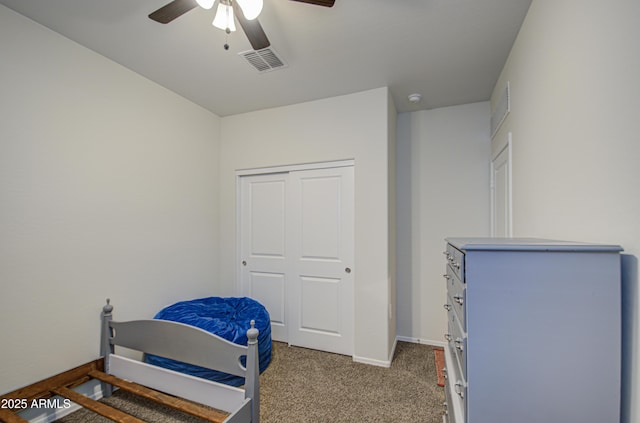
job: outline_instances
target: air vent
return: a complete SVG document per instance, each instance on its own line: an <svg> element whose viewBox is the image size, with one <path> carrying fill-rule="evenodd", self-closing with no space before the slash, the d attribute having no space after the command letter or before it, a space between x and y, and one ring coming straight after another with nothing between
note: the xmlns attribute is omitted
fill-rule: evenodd
<svg viewBox="0 0 640 423"><path fill-rule="evenodd" d="M284 62L274 50L269 48L258 50L251 50L239 53L238 54L244 58L251 66L261 73L268 72L283 68L287 66Z"/></svg>

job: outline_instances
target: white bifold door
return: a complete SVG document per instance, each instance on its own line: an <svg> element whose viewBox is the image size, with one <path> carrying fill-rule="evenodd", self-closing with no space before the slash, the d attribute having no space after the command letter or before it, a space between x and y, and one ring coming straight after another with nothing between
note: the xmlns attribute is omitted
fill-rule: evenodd
<svg viewBox="0 0 640 423"><path fill-rule="evenodd" d="M341 167L310 169L268 174L240 176L239 189L239 242L240 256L239 271L242 294L253 298L264 304L271 316L272 338L289 344L349 355L353 355L354 205L354 166Z"/></svg>

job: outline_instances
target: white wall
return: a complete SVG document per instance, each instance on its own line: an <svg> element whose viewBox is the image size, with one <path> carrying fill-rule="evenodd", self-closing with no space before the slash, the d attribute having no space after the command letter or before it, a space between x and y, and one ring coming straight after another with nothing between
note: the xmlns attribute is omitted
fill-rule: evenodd
<svg viewBox="0 0 640 423"><path fill-rule="evenodd" d="M217 195L219 118L130 71L0 6L0 345L0 394L94 359L99 352L99 313L106 297L112 297L116 318L150 317L163 306L182 299L211 294L215 290L218 267L218 206Z"/></svg>
<svg viewBox="0 0 640 423"><path fill-rule="evenodd" d="M355 159L355 357L361 359L384 362L390 359L388 326L389 283L388 160L388 88L381 88L364 92L317 101L222 118L220 178L220 246L221 280L228 295L236 294L236 170L284 165L348 159Z"/></svg>
<svg viewBox="0 0 640 423"><path fill-rule="evenodd" d="M515 236L531 236L621 244L625 250L623 273L623 388L622 423L640 423L640 342L638 334L638 256L640 252L640 165L640 118L640 53L640 2L628 0L568 0L559 2L534 0L494 92L493 103L508 80L511 88L512 110L496 138L503 138L508 131L513 134L513 219Z"/></svg>
<svg viewBox="0 0 640 423"><path fill-rule="evenodd" d="M397 185L397 278L397 303L398 337L434 344L445 342L443 336L446 331L446 313L443 307L446 301L446 285L442 276L445 270L444 250L446 237L461 236L488 236L490 228L489 206L490 192L489 188L490 148L489 124L490 110L488 101L432 110L400 114L398 118Z"/></svg>

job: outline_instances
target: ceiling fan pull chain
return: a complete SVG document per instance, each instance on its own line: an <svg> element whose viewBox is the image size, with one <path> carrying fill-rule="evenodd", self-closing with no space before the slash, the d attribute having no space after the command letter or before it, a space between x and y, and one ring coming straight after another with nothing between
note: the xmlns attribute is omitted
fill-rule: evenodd
<svg viewBox="0 0 640 423"><path fill-rule="evenodd" d="M227 18L227 26L225 29L225 43L223 47L224 47L225 51L229 50L228 38L230 33L231 33L231 28L230 28L232 20L234 19L233 15L231 13L233 4L233 0L229 0L229 6L226 10Z"/></svg>

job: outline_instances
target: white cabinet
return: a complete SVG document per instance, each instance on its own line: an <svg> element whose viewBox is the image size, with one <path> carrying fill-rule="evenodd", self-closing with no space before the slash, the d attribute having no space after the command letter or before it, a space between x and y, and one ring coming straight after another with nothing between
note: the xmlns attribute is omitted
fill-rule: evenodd
<svg viewBox="0 0 640 423"><path fill-rule="evenodd" d="M444 422L460 423L619 423L620 406L621 324L620 247L615 245L601 245L533 239L499 238L449 238L446 247L446 267L448 331L446 335L447 407Z"/></svg>

